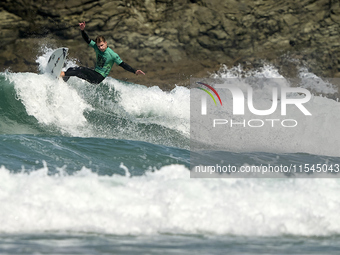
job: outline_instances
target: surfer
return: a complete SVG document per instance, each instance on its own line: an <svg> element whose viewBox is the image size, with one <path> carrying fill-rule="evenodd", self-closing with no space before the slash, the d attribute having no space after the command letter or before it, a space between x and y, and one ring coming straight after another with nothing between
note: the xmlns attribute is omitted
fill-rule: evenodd
<svg viewBox="0 0 340 255"><path fill-rule="evenodd" d="M85 21L79 24L83 39L95 50L96 54L96 64L95 69L91 69L86 67L74 67L68 68L66 72L61 72L61 76L66 82L71 76L75 76L94 84L98 84L103 81L110 71L115 63L123 68L128 71L133 73L137 75L141 74L146 75L142 70L136 70L120 59L119 55L107 46L107 42L103 36L98 36L95 41L91 40L85 31Z"/></svg>

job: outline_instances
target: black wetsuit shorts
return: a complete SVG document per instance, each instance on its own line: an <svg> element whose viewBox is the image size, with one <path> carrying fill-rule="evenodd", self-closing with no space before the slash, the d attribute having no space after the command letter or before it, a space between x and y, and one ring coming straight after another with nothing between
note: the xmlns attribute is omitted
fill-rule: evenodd
<svg viewBox="0 0 340 255"><path fill-rule="evenodd" d="M71 67L70 69L69 67L65 73L65 77L63 77L63 80L66 82L71 76L75 76L85 80L89 82L94 84L98 84L104 80L106 78L94 70L86 67Z"/></svg>

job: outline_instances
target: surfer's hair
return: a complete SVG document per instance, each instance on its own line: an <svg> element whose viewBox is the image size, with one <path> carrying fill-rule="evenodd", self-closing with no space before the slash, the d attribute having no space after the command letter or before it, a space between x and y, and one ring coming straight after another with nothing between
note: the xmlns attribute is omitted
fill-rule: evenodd
<svg viewBox="0 0 340 255"><path fill-rule="evenodd" d="M105 42L106 42L106 41L104 37L105 36L97 36L95 40L96 43Z"/></svg>

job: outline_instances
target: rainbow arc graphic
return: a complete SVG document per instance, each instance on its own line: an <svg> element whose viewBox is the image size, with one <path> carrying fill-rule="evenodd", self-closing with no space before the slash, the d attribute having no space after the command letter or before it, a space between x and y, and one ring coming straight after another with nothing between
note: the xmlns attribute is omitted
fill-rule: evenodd
<svg viewBox="0 0 340 255"><path fill-rule="evenodd" d="M216 90L211 86L202 82L197 82L195 83L200 84L210 89L217 97L218 98L221 105L222 107L222 102L220 97ZM212 93L206 89L198 87L200 89L204 91L208 94L210 95L210 96L213 100L216 106L217 104L217 103Z"/></svg>

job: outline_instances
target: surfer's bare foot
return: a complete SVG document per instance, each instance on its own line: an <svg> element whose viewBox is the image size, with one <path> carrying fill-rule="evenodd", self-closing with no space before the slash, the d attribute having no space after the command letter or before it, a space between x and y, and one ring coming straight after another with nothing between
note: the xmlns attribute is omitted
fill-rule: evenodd
<svg viewBox="0 0 340 255"><path fill-rule="evenodd" d="M65 76L65 72L62 71L60 75L60 77L64 77Z"/></svg>

